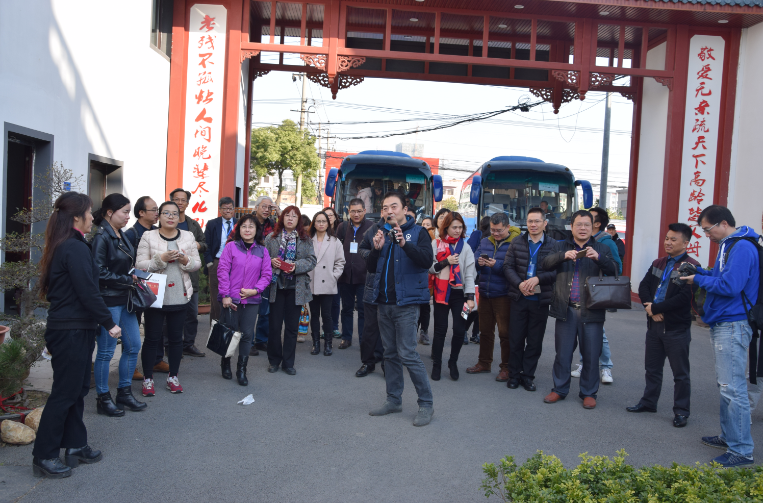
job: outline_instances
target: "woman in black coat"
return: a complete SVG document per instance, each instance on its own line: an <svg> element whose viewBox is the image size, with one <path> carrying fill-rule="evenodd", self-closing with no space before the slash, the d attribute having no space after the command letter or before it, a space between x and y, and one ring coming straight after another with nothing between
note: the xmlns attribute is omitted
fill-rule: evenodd
<svg viewBox="0 0 763 503"><path fill-rule="evenodd" d="M48 221L45 236L45 249L41 260L40 291L50 304L45 335L46 346L51 354L54 377L51 393L42 414L33 451L33 472L35 476L61 478L71 476L71 467L77 467L79 462L94 463L101 460L102 453L87 446L87 432L83 421L84 399L89 390L91 361L99 325L106 329L111 337L118 338L122 331L115 323L99 292L98 283L98 269L93 260L90 245L83 237L92 229L91 200L87 195L67 191L56 200L53 213ZM60 458L60 448L65 448L65 465Z"/></svg>

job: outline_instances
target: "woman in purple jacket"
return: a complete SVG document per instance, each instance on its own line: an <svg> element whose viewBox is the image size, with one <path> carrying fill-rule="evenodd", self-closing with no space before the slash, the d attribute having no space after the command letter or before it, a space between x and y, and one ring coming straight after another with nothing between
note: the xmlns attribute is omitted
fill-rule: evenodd
<svg viewBox="0 0 763 503"><path fill-rule="evenodd" d="M236 377L240 385L247 386L246 370L253 339L259 309L259 305L262 301L261 292L271 283L272 269L269 253L263 245L262 227L253 214L247 214L238 221L231 238L226 245L220 258L217 270L218 280L218 298L222 303L223 309L233 309L231 323L242 335L239 346ZM221 363L223 379L232 379L230 358L223 357Z"/></svg>

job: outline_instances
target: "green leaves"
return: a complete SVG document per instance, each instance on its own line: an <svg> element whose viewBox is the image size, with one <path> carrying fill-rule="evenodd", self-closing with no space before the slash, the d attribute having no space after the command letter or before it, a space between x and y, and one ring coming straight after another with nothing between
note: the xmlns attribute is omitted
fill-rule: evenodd
<svg viewBox="0 0 763 503"><path fill-rule="evenodd" d="M613 459L603 456L588 456L586 452L580 455L581 463L573 469L565 469L560 460L554 456L545 455L541 450L518 467L511 456L504 458L497 464L487 463L483 465L484 478L480 487L482 493L488 498L495 496L506 502L546 503L550 502L621 503L641 502L645 503L756 502L763 500L763 467L723 470L716 466L702 465L687 466L674 463L671 467L655 466L642 467L637 469L625 463L626 453L621 449Z"/></svg>

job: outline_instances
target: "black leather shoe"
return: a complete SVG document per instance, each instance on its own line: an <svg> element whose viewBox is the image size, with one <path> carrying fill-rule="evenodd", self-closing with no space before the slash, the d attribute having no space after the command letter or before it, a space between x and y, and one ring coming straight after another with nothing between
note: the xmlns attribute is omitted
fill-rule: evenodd
<svg viewBox="0 0 763 503"><path fill-rule="evenodd" d="M112 399L110 392L107 392L102 394L98 394L97 399L97 413L111 417L121 417L125 414L124 410L118 409Z"/></svg>
<svg viewBox="0 0 763 503"><path fill-rule="evenodd" d="M268 369L267 369L269 373L274 373L278 371L279 370L279 366L277 365L269 365Z"/></svg>
<svg viewBox="0 0 763 503"><path fill-rule="evenodd" d="M324 350L323 352L324 356L331 356L333 353L333 340L331 337L327 337L324 341Z"/></svg>
<svg viewBox="0 0 763 503"><path fill-rule="evenodd" d="M117 388L116 405L119 409L124 409L126 408L131 411L141 411L147 409L147 403L138 401L133 395L131 386L127 386L122 388Z"/></svg>
<svg viewBox="0 0 763 503"><path fill-rule="evenodd" d="M448 367L450 372L450 376L452 380L457 381L460 377L456 362L448 362Z"/></svg>
<svg viewBox="0 0 763 503"><path fill-rule="evenodd" d="M232 379L231 358L221 357L221 370L223 378L228 380Z"/></svg>
<svg viewBox="0 0 763 503"><path fill-rule="evenodd" d="M248 361L249 357L238 355L236 375L239 386L248 386L248 380L246 374Z"/></svg>
<svg viewBox="0 0 763 503"><path fill-rule="evenodd" d="M78 448L67 448L65 451L65 461L66 465L72 468L78 467L79 463L92 464L98 462L102 459L102 453L98 450L93 450L90 446L86 445L84 447Z"/></svg>
<svg viewBox="0 0 763 503"><path fill-rule="evenodd" d="M314 339L313 342L313 346L310 354L313 355L317 355L321 352L320 345L320 339Z"/></svg>
<svg viewBox="0 0 763 503"><path fill-rule="evenodd" d="M657 413L656 409L653 409L645 406L640 403L635 406L630 407L626 407L627 412L640 413L644 412Z"/></svg>
<svg viewBox="0 0 763 503"><path fill-rule="evenodd" d="M344 349L349 348L352 344L351 340L349 340L343 339L340 344L338 348L339 349Z"/></svg>
<svg viewBox="0 0 763 503"><path fill-rule="evenodd" d="M519 386L519 379L509 379L509 380L507 383L507 387L510 389L517 389Z"/></svg>
<svg viewBox="0 0 763 503"><path fill-rule="evenodd" d="M58 458L43 460L33 457L33 473L35 477L60 478L65 478L71 476L72 472L71 468L67 466Z"/></svg>
<svg viewBox="0 0 763 503"><path fill-rule="evenodd" d="M197 349L195 345L190 346L183 349L183 354L195 357L205 357L205 353L202 352Z"/></svg>
<svg viewBox="0 0 763 503"><path fill-rule="evenodd" d="M292 367L290 368L283 368L283 371L289 375L291 376L296 375L297 371Z"/></svg>
<svg viewBox="0 0 763 503"><path fill-rule="evenodd" d="M534 380L529 378L523 378L521 381L521 385L523 386L525 390L530 391L532 392L537 390L537 388L535 384L534 385Z"/></svg>
<svg viewBox="0 0 763 503"><path fill-rule="evenodd" d="M257 356L259 355L259 351L256 347L252 346L251 350L250 348L249 356Z"/></svg>
<svg viewBox="0 0 763 503"><path fill-rule="evenodd" d="M258 343L255 343L254 347L258 350L261 351L267 351L267 343L263 343L262 342Z"/></svg>
<svg viewBox="0 0 763 503"><path fill-rule="evenodd" d="M686 426L688 422L688 418L687 416L679 415L675 415L673 422L673 426L679 428L684 427Z"/></svg>
<svg viewBox="0 0 763 503"><path fill-rule="evenodd" d="M375 365L371 364L372 365L363 364L360 368L356 373L356 377L364 377L375 370Z"/></svg>

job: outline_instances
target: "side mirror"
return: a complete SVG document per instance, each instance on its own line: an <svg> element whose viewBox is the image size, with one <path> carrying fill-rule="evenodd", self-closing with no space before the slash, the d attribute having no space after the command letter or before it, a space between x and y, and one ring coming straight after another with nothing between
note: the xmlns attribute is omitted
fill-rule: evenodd
<svg viewBox="0 0 763 503"><path fill-rule="evenodd" d="M336 168L331 168L328 175L326 179L325 190L325 195L331 198L333 197L335 192L336 184L338 169Z"/></svg>
<svg viewBox="0 0 763 503"><path fill-rule="evenodd" d="M593 203L594 201L593 196L593 192L592 187L590 182L585 180L578 180L575 184L581 186L583 193L583 209L587 209L593 207Z"/></svg>
<svg viewBox="0 0 763 503"><path fill-rule="evenodd" d="M436 202L440 202L443 198L443 188L442 177L439 175L433 175L432 177L434 200Z"/></svg>
<svg viewBox="0 0 763 503"><path fill-rule="evenodd" d="M480 200L481 188L481 176L475 175L472 179L472 183L470 193L470 200L471 204L478 205Z"/></svg>

